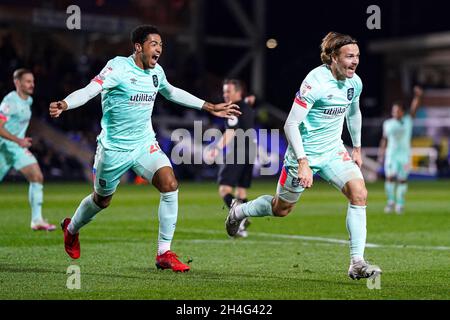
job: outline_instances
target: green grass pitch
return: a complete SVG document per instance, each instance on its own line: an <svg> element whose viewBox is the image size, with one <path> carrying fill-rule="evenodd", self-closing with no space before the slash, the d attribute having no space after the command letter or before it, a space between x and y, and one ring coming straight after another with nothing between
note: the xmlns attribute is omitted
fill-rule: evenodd
<svg viewBox="0 0 450 320"><path fill-rule="evenodd" d="M234 299L450 299L450 181L428 182L415 181L409 184L406 213L401 216L383 214L384 196L382 183L369 184L368 231L366 259L384 269L379 284L380 289L368 289L366 280L354 281L347 277L349 259L348 236L345 225L347 202L343 196L332 187L324 183L316 183L312 189L305 192L294 211L287 218L253 218L247 239L229 239L225 234L224 221L226 214L214 183L180 183L179 218L172 248L185 262L192 257L191 272L183 274L157 270L154 264L158 229L157 214L159 194L152 186L121 185L109 208L99 214L94 221L80 232L81 258L76 261L71 260L64 251L61 230L49 233L32 231L29 227L29 210L27 198L28 184L2 183L0 187L0 299ZM73 214L81 199L92 190L90 184L57 184L47 183L45 187L44 215L53 223ZM68 266L76 264L81 268L81 289L69 290L66 286ZM249 198L273 192L277 183L275 179L269 182L256 182L250 191Z"/></svg>

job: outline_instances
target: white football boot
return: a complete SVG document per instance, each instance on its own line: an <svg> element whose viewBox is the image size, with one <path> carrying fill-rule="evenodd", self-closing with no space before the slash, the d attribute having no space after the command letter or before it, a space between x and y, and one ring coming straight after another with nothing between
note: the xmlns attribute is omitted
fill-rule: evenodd
<svg viewBox="0 0 450 320"><path fill-rule="evenodd" d="M234 199L231 204L231 206L229 212L225 221L225 224L226 230L229 236L234 237L238 232L241 225L241 222L245 219L237 219L235 216L235 210L238 205L240 205L240 202L236 199Z"/></svg>
<svg viewBox="0 0 450 320"><path fill-rule="evenodd" d="M348 276L352 279L354 280L358 280L362 278L374 278L381 274L383 272L382 271L379 267L375 265L371 265L363 259L357 261L351 262L348 272Z"/></svg>

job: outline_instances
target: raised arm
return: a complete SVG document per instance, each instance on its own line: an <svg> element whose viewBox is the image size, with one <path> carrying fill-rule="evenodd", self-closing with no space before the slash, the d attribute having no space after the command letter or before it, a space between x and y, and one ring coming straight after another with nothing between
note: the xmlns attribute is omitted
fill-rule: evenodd
<svg viewBox="0 0 450 320"><path fill-rule="evenodd" d="M72 93L61 101L53 102L50 104L49 111L51 117L55 118L59 117L62 112L68 110L76 108L81 106L97 95L102 91L102 85L95 81L91 81L87 86Z"/></svg>
<svg viewBox="0 0 450 320"><path fill-rule="evenodd" d="M381 138L378 150L377 162L382 163L384 159L386 149L387 145L387 139L383 134L383 137Z"/></svg>
<svg viewBox="0 0 450 320"><path fill-rule="evenodd" d="M104 89L111 89L117 86L122 81L123 75L123 65L117 56L116 58L109 60L105 67L101 71L87 86L72 93L61 101L52 102L50 105L49 112L51 117L56 118L64 111L80 107L100 93Z"/></svg>
<svg viewBox="0 0 450 320"><path fill-rule="evenodd" d="M159 91L166 99L175 103L191 108L208 111L215 116L230 119L234 116L239 116L241 113L238 106L234 104L230 103L225 103L213 104L200 99L184 90L183 90L172 85L163 77L163 82Z"/></svg>
<svg viewBox="0 0 450 320"><path fill-rule="evenodd" d="M410 110L410 114L413 119L416 115L417 110L420 105L422 98L423 94L423 90L421 87L417 86L415 86L414 89L414 95L413 99L411 103Z"/></svg>

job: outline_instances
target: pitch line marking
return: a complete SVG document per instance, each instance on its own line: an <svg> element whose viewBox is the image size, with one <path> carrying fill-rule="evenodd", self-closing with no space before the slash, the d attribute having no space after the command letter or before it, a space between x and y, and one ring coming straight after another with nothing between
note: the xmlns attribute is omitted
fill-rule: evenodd
<svg viewBox="0 0 450 320"><path fill-rule="evenodd" d="M281 234L276 234L260 232L252 232L251 236L269 237L272 238L281 239L298 240L322 242L336 244L344 245L348 245L349 241L340 239L322 237L310 236L293 235ZM408 249L443 250L450 250L450 247L446 246L432 246L410 245L396 245L382 244L366 243L366 248L389 248ZM189 232L208 234L225 234L225 231L212 230L198 229L189 229Z"/></svg>

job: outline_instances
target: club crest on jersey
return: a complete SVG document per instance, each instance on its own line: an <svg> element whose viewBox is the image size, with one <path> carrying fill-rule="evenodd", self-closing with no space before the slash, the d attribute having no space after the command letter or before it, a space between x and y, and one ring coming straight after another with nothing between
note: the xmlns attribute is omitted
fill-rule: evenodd
<svg viewBox="0 0 450 320"><path fill-rule="evenodd" d="M152 77L153 79L153 83L155 87L158 87L158 82L159 84L157 75L153 75Z"/></svg>
<svg viewBox="0 0 450 320"><path fill-rule="evenodd" d="M99 181L99 185L104 188L105 186L106 188L106 180L100 178Z"/></svg>
<svg viewBox="0 0 450 320"><path fill-rule="evenodd" d="M347 98L348 100L352 100L354 96L354 88L349 88L347 91Z"/></svg>

